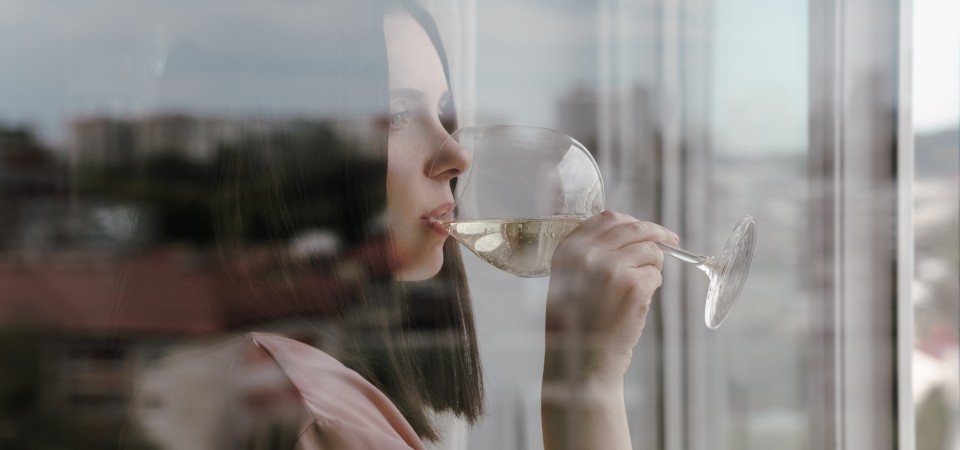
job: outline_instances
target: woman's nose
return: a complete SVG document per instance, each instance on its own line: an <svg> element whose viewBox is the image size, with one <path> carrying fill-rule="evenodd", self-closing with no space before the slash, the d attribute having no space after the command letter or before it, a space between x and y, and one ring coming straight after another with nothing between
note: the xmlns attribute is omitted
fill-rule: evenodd
<svg viewBox="0 0 960 450"><path fill-rule="evenodd" d="M465 147L460 144L456 139L456 132L451 135L443 131L441 143L428 169L427 177L434 178L439 178L446 181L459 176L468 170L471 164L473 157L472 153Z"/></svg>

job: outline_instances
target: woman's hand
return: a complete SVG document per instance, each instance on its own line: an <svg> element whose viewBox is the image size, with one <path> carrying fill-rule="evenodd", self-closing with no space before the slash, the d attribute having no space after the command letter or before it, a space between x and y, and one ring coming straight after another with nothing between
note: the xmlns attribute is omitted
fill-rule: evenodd
<svg viewBox="0 0 960 450"><path fill-rule="evenodd" d="M610 211L605 211L585 221L561 242L553 256L547 306L547 370L556 369L559 373L545 373L545 377L559 376L569 381L588 381L594 384L620 383L631 361L632 351L642 332L653 294L662 283L661 274L663 255L656 242L678 245L678 237L662 226Z"/></svg>
<svg viewBox="0 0 960 450"><path fill-rule="evenodd" d="M640 221L628 215L606 211L585 221L559 244L551 262L551 276L547 305L547 331L541 404L545 448L552 450L589 448L630 449L631 445L623 391L623 378L632 358L632 351L643 329L653 294L660 285L663 255L656 242L678 244L677 236L659 225Z"/></svg>

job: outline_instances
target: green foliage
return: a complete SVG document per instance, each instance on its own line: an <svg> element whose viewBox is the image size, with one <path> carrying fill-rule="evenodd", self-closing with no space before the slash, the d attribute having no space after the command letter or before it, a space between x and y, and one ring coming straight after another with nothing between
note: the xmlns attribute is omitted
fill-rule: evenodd
<svg viewBox="0 0 960 450"><path fill-rule="evenodd" d="M137 204L150 220L160 242L185 242L200 246L211 245L220 238L235 244L286 239L308 229L324 229L333 231L349 243L363 239L369 230L358 228L353 224L371 222L385 208L385 155L381 158L367 156L372 152L338 136L330 126L323 124L302 125L294 131L276 132L265 136L253 135L220 145L210 160L200 161L183 158L184 152L175 149L152 156L132 165L108 167L84 167L80 172L80 188L88 195Z"/></svg>
<svg viewBox="0 0 960 450"><path fill-rule="evenodd" d="M342 139L325 127L319 127L297 134L277 134L268 142L247 140L218 151L219 183L213 205L218 216L221 237L237 242L284 240L305 230L322 229L333 231L349 244L365 238L365 230L357 230L355 224L369 222L382 212L385 206L385 155L381 161L367 156L365 150Z"/></svg>

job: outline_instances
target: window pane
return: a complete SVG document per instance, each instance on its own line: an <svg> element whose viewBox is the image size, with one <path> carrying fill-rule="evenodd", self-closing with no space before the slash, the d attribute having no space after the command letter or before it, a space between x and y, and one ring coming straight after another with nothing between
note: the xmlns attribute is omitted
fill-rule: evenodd
<svg viewBox="0 0 960 450"><path fill-rule="evenodd" d="M913 185L915 268L913 291L914 318L913 383L917 449L960 448L960 360L958 356L958 337L960 314L960 260L958 256L960 225L958 174L960 170L960 96L956 81L960 75L960 36L955 25L960 18L960 8L955 2L943 1L914 1L913 34L913 122L915 133L915 177Z"/></svg>
<svg viewBox="0 0 960 450"><path fill-rule="evenodd" d="M485 1L476 2L476 50L475 103L471 104L479 125L500 124L538 126L559 130L582 142L596 158L602 172L606 196L606 207L649 221L660 222L660 114L660 2L656 1ZM543 313L549 279L516 279L467 255L467 267L473 283L486 374L491 381L488 400L494 419L483 423L471 435L471 443L481 448L537 448L542 445L539 396L544 352ZM654 306L634 357L625 392L633 445L638 448L659 448L663 443L661 407L662 340L659 335L659 313Z"/></svg>
<svg viewBox="0 0 960 450"><path fill-rule="evenodd" d="M709 151L706 162L707 196L702 203L705 211L699 214L708 237L704 247L710 252L719 251L735 223L747 213L757 218L759 235L751 271L738 305L722 328L705 336L704 361L700 371L710 415L704 419L707 448L811 448L809 415L817 413L807 399L813 374L818 368L809 361L810 339L821 325L810 320L811 291L807 287L811 262L807 256L810 179L808 173L808 96L807 81L808 5L806 1L772 2L741 0L732 2L714 2L710 50Z"/></svg>
<svg viewBox="0 0 960 450"><path fill-rule="evenodd" d="M401 261L425 246L393 247L389 162L419 160L394 157L390 133L427 120L444 139L455 126L506 124L554 128L581 141L598 161L606 190L605 207L671 227L690 251L716 255L736 221L749 213L759 222L759 240L751 272L737 307L718 331L702 324L707 279L697 268L669 258L627 378L625 400L634 447L674 450L765 448L820 449L842 431L836 404L844 356L834 359L842 321L822 313L839 300L830 289L857 276L833 267L817 250L842 251L842 238L860 232L821 220L840 198L817 168L815 116L817 39L848 39L831 63L869 68L874 48L859 41L863 30L839 30L810 11L842 4L854 12L872 10L864 1L764 0L360 0L291 2L217 0L181 2L103 0L79 5L5 1L0 20L0 292L0 445L116 447L121 438L172 448L186 447L234 429L253 431L232 444L288 437L284 428L258 415L301 418L303 403L285 404L288 379L258 365L271 359L260 346L211 345L250 331L275 332L324 350L395 397L415 383L417 396L390 399L423 434L439 400L480 393L477 351L483 363L486 415L473 427L447 413L435 416L455 448L541 449L541 402L548 278L524 279L501 272L464 250L470 305L456 265L433 281L399 282ZM916 230L917 390L957 389L957 98L953 95L950 127L925 128L917 135ZM414 11L431 51L409 67L434 70L431 86L450 82L449 90L422 106L425 91L394 89L382 4ZM869 152L891 131L869 127L890 117L886 96L848 112L845 103L882 93L893 70L883 65L868 83L850 75L834 119L864 118ZM848 202L841 213L884 224L891 204ZM893 358L895 333L886 328L864 347ZM868 31L885 27L889 4L877 16L850 14L850 22ZM917 119L926 118L925 98L942 94L917 73ZM871 201L889 194L887 172L867 176ZM918 396L918 439L930 422ZM880 390L892 391L886 372L875 375ZM955 395L949 407L954 429L959 422ZM434 152L433 141L402 148ZM870 281L846 287L867 296ZM163 431L194 424L198 434ZM866 329L888 325L865 314ZM860 142L848 138L845 151L858 152ZM400 201L428 198L405 190ZM421 204L403 203L402 212L419 211ZM946 74L956 95L956 69ZM926 56L918 36L918 68ZM417 227L435 217L413 216Z"/></svg>

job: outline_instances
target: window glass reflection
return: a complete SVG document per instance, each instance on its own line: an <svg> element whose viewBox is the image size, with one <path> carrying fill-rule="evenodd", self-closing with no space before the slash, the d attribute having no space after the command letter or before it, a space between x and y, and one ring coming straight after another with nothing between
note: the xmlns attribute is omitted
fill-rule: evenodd
<svg viewBox="0 0 960 450"><path fill-rule="evenodd" d="M835 230L815 228L825 181L811 168L810 41L822 30L807 1L611 0L584 1L426 0L128 2L102 0L85 4L13 2L0 17L0 97L0 447L266 448L364 442L367 447L488 448L576 448L592 428L575 376L583 359L562 359L563 351L588 349L602 333L548 335L567 324L553 315L557 289L548 278L524 279L499 272L446 238L442 223L455 214L453 187L474 160L454 147L438 151L455 128L498 124L548 127L577 138L598 162L605 186L605 207L676 230L686 248L715 254L740 216L757 216L760 241L740 303L718 333L702 328L703 274L675 262L664 263L662 285L640 316L646 321L618 396L634 448L812 448L833 438L822 417L835 417L824 359L832 330L815 309L831 301L820 278L828 264L810 251ZM956 129L918 134L916 199L917 251L917 363L940 369L957 347L947 319L955 310L950 219L943 193L955 184ZM600 309L603 276L567 288L591 299L577 321ZM313 419L325 413L369 419L368 428L330 430ZM855 205L885 221L888 212ZM854 85L858 97L876 85ZM569 281L591 271L568 270Z"/></svg>

